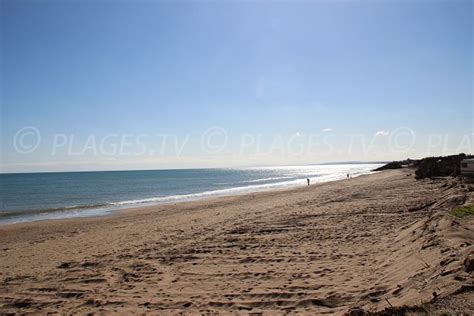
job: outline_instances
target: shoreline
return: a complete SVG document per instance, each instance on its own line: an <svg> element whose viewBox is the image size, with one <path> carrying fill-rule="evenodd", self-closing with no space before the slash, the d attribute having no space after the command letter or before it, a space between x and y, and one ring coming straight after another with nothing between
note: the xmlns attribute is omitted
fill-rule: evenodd
<svg viewBox="0 0 474 316"><path fill-rule="evenodd" d="M19 212L19 217L0 217L0 227L7 225L14 225L27 223L73 219L94 218L100 218L114 215L118 213L145 208L153 208L165 205L201 201L256 193L291 190L302 187L306 187L303 177L292 182L301 181L303 184L286 184L286 182L271 183L266 187L255 187L252 191L251 186L239 187L233 187L220 190L200 192L192 194L175 195L180 198L172 199L176 196L167 196L156 198L164 201L148 202L141 202L131 203L117 202L95 208L94 206L90 208L85 206L69 207L72 210L62 210L42 213L42 210L31 212L31 215ZM320 185L327 183L348 180L344 178L319 182L313 182L311 186ZM380 171L369 171L368 173L358 174L353 177L354 179L363 176L367 176L378 173ZM235 192L218 194L217 191L231 191ZM33 216L41 218L27 219ZM189 198L184 196L195 196ZM77 215L72 213L77 211ZM8 212L13 214L16 212ZM54 217L57 213L58 217Z"/></svg>
<svg viewBox="0 0 474 316"><path fill-rule="evenodd" d="M463 290L472 280L464 265L473 251L472 218L460 221L447 214L447 208L460 203L459 196L467 203L474 200L474 194L451 179L415 181L409 170L390 170L356 178L282 190L275 190L164 205L132 208L99 218L79 218L0 225L0 312L55 312L102 313L157 312L166 314L187 313L232 313L265 312L277 314L289 312L342 314L352 310L380 311L390 307L417 306L422 302L434 305L433 292L440 299L456 300L456 306L461 306L464 295L472 302L472 292Z"/></svg>

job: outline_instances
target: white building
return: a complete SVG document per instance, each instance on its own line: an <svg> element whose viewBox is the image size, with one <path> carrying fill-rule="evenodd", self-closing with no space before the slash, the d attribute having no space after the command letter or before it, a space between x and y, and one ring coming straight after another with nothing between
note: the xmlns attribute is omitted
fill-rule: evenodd
<svg viewBox="0 0 474 316"><path fill-rule="evenodd" d="M465 176L474 176L474 158L470 158L472 159L463 159L461 162L461 174Z"/></svg>

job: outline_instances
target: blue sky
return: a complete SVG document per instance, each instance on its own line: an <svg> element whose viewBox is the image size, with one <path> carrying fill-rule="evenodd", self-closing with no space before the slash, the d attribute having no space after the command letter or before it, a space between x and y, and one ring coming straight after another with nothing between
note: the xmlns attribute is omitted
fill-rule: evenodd
<svg viewBox="0 0 474 316"><path fill-rule="evenodd" d="M165 168L311 163L354 160L387 160L472 150L473 140L472 1L173 1L5 1L1 3L2 61L2 129L1 142L3 171L36 171ZM23 137L21 145L35 144L33 151L18 152L18 133L24 127L40 132L38 143L32 134ZM168 134L182 149L178 151L158 140ZM402 129L405 133L394 148L395 134ZM121 152L103 149L122 147L125 140L127 149Z"/></svg>

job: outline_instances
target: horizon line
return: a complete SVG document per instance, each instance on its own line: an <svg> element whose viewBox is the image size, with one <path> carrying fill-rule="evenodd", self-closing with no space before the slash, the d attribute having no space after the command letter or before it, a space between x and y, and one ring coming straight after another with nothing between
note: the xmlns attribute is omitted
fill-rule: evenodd
<svg viewBox="0 0 474 316"><path fill-rule="evenodd" d="M235 169L267 167L279 167L302 166L332 165L345 164L385 164L396 160L391 160L389 161L349 161L327 162L320 163L302 164L299 165L295 164L267 165L254 165L235 167L197 167L193 168L187 167L179 168L145 169L124 169L102 170L78 170L56 171L44 171L10 172L0 172L0 175L17 174L32 174L55 173L82 173L105 172L124 172L147 171L162 171L185 170L198 170L221 169Z"/></svg>

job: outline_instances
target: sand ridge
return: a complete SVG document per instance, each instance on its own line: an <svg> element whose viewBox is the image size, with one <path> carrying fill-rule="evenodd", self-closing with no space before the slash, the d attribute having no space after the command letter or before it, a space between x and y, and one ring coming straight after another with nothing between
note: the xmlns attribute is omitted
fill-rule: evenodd
<svg viewBox="0 0 474 316"><path fill-rule="evenodd" d="M0 227L0 312L45 312L82 313L96 312L173 314L191 313L336 314L360 311L375 311L403 305L417 305L449 297L456 293L471 293L473 278L469 266L473 250L472 219L457 220L446 212L454 205L474 202L474 194L454 179L423 180L417 181L405 170L392 170L348 180L283 191L266 192L139 209L107 217L43 222Z"/></svg>

